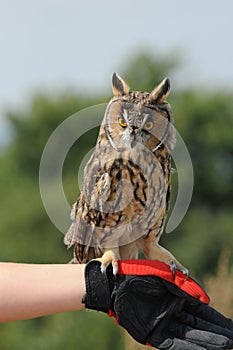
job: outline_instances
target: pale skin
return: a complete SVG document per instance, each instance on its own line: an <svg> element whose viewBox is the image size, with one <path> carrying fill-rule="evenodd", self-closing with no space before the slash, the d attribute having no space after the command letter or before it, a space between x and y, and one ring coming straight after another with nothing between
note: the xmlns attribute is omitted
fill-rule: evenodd
<svg viewBox="0 0 233 350"><path fill-rule="evenodd" d="M0 322L9 322L28 319L53 314L84 309L84 304L82 304L82 298L85 293L84 264L32 264L10 263L0 263Z"/></svg>

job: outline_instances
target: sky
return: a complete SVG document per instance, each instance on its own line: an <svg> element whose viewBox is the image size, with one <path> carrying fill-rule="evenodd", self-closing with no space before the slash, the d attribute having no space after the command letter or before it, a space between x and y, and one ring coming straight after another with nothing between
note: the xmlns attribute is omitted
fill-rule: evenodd
<svg viewBox="0 0 233 350"><path fill-rule="evenodd" d="M0 145L4 144L9 138L9 130L6 118L8 110L20 110L29 103L31 97L38 91L56 93L69 89L92 92L110 89L110 81L112 73L116 71L120 74L128 59L135 56L144 49L159 55L171 55L175 52L179 52L182 58L183 66L178 75L174 77L177 84L186 87L195 85L205 86L209 88L216 87L233 89L233 0L227 0L177 0L173 1L145 0L120 0L116 1L104 0L93 1L67 0L0 0Z"/></svg>

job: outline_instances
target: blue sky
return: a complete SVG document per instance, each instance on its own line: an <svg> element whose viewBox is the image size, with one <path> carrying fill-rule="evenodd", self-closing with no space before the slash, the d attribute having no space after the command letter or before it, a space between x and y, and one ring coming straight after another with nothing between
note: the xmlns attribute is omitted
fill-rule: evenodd
<svg viewBox="0 0 233 350"><path fill-rule="evenodd" d="M98 91L102 89L110 89L110 82L111 74L115 71L120 73L126 59L136 54L143 48L148 48L156 54L170 54L175 50L182 52L184 67L174 79L177 84L183 86L198 85L233 89L233 0L198 0L192 1L182 0L170 1L146 0L142 2L137 0L119 0L115 2L104 0L95 1L65 0L0 0L0 45L1 49L0 62L0 144L4 142L8 136L7 125L5 120L6 110L11 109L23 108L33 95L38 91L58 92L70 88L80 91Z"/></svg>

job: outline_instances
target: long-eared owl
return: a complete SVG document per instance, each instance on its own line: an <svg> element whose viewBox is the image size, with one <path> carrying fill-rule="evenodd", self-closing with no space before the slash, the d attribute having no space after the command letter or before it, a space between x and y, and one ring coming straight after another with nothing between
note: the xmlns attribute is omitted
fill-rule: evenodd
<svg viewBox="0 0 233 350"><path fill-rule="evenodd" d="M159 245L159 239L163 232L169 205L171 181L171 152L175 144L175 133L171 108L166 99L170 92L170 81L166 77L151 93L131 91L123 79L114 73L112 79L112 87L114 96L108 104L100 129L96 147L84 170L84 180L79 198L73 206L71 214L72 223L63 240L68 247L74 246L74 263L85 263L89 260L95 258L101 261L102 271L111 263L115 274L117 270L117 260L122 259L136 259L140 250L149 259L156 259L168 263L173 271L177 269L187 273L186 269L179 263L169 251Z"/></svg>

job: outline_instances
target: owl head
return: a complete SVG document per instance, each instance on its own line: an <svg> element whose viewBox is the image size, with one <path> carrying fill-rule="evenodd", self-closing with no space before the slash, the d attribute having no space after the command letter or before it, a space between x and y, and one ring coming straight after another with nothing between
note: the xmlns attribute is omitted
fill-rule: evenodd
<svg viewBox="0 0 233 350"><path fill-rule="evenodd" d="M165 148L170 152L173 148L175 143L175 136L172 113L170 106L166 101L170 91L170 81L166 77L151 93L145 92L131 91L129 87L123 79L114 72L112 79L112 83L113 97L107 107L101 127L100 134L101 137L106 137L114 149L119 151L131 148L138 148L139 150L145 147L154 153Z"/></svg>

